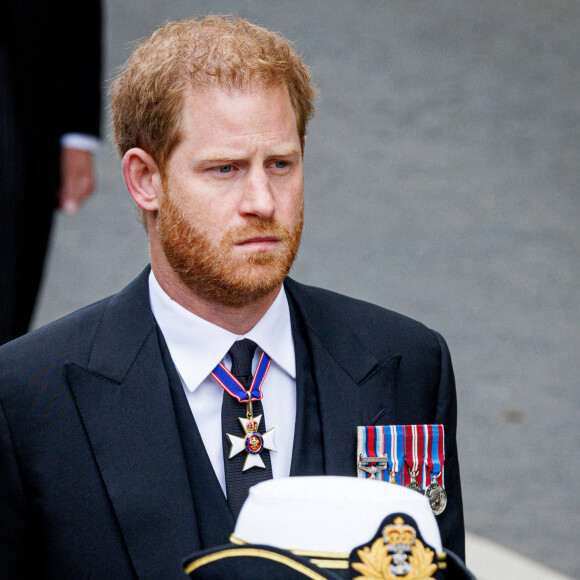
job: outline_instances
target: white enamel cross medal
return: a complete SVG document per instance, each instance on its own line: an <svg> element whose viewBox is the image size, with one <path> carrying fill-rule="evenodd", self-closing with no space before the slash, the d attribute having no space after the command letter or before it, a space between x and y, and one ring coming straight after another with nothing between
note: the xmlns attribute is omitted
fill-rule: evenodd
<svg viewBox="0 0 580 580"><path fill-rule="evenodd" d="M246 418L238 417L240 423L245 433L245 437L239 437L226 432L226 435L231 446L228 460L245 450L247 454L242 470L245 471L253 467L266 468L264 462L260 456L262 450L276 451L274 440L275 427L262 434L257 431L263 415L253 416L252 401L262 399L261 388L269 369L271 361L265 351L261 356L250 386L248 391L229 370L221 362L211 374L227 393L241 403L246 403Z"/></svg>
<svg viewBox="0 0 580 580"><path fill-rule="evenodd" d="M242 470L245 471L253 467L265 468L265 464L260 456L261 451L264 449L272 451L276 451L274 440L274 427L262 434L258 433L259 424L263 415L256 416L255 419L249 412L247 418L238 418L245 433L245 437L240 437L226 433L231 446L228 458L232 458L241 452L245 450L247 454Z"/></svg>

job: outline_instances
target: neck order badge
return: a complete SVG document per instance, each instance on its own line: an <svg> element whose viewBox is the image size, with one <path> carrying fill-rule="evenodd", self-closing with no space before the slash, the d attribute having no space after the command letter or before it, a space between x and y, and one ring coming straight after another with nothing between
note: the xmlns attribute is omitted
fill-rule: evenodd
<svg viewBox="0 0 580 580"><path fill-rule="evenodd" d="M246 417L238 418L246 437L240 437L227 433L230 444L229 460L244 450L248 453L242 469L244 471L254 467L266 468L260 454L264 448L275 452L274 435L275 428L270 429L261 435L258 431L262 415L254 417L253 412L252 401L261 401L262 395L261 388L270 367L271 361L266 353L262 353L257 369L247 390L237 378L221 363L211 373L212 377L217 381L227 394L233 397L240 403L246 403Z"/></svg>

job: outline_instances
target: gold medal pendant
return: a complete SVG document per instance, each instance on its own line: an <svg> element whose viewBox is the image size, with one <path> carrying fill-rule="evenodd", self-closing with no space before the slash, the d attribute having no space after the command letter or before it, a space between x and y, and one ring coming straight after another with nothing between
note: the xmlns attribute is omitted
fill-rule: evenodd
<svg viewBox="0 0 580 580"><path fill-rule="evenodd" d="M228 458L230 459L245 450L247 454L242 470L245 471L253 467L265 468L265 464L260 456L261 451L264 449L275 452L274 435L275 428L272 428L262 434L258 433L259 424L263 415L259 415L255 418L249 413L246 418L239 417L240 423L245 433L245 437L240 437L226 433L231 446Z"/></svg>

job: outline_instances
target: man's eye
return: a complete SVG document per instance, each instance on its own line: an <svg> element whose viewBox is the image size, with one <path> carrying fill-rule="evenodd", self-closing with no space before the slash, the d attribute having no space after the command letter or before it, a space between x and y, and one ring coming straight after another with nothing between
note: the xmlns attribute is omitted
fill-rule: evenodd
<svg viewBox="0 0 580 580"><path fill-rule="evenodd" d="M286 167L288 166L288 162L286 161L279 160L274 162L274 166L281 169Z"/></svg>
<svg viewBox="0 0 580 580"><path fill-rule="evenodd" d="M232 165L224 165L219 167L219 172L222 173L229 173L232 171L233 167Z"/></svg>

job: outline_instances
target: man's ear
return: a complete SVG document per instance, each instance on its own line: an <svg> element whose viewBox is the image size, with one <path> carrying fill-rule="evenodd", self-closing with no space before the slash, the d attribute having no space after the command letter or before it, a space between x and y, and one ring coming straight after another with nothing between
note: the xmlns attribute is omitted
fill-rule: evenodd
<svg viewBox="0 0 580 580"><path fill-rule="evenodd" d="M160 199L163 191L160 171L154 159L146 152L142 149L138 148L132 148L125 153L122 164L124 178L127 188L136 204L143 210L148 211L155 211L159 209Z"/></svg>

